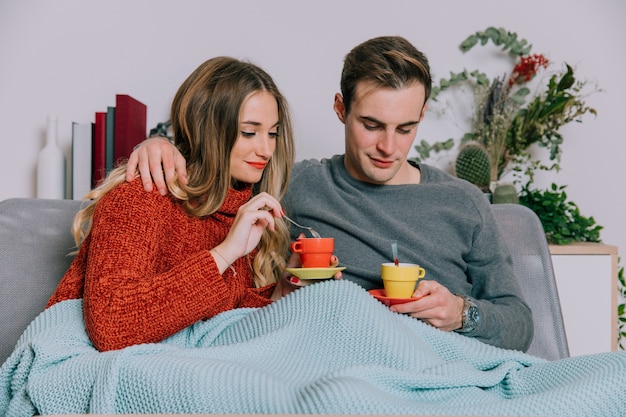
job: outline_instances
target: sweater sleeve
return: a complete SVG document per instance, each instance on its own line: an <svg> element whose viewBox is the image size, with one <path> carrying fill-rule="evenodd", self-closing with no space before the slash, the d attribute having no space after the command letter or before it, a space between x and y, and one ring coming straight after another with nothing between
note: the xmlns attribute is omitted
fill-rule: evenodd
<svg viewBox="0 0 626 417"><path fill-rule="evenodd" d="M533 320L530 308L523 299L521 289L514 274L511 256L497 226L496 221L488 207L480 210L483 219L481 226L477 231L470 253L466 256L468 275L472 283L471 294L479 308L481 317L479 325L476 329L466 335L474 337L486 343L505 348L526 351L531 343L533 335Z"/></svg>
<svg viewBox="0 0 626 417"><path fill-rule="evenodd" d="M149 194L123 185L105 196L99 203L94 214L85 270L84 301L84 311L87 330L96 348L102 351L117 349L136 344L159 342L199 320L209 318L224 311L239 307L259 307L270 303L263 292L250 288L235 277L225 277L220 274L216 264L208 249L172 247L168 234L172 227L172 204L156 193ZM163 252L177 250L183 252L176 263L164 266Z"/></svg>

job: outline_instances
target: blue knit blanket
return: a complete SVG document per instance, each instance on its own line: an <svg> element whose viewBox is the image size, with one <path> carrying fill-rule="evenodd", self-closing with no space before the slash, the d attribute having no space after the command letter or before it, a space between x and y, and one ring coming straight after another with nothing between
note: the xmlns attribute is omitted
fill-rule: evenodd
<svg viewBox="0 0 626 417"><path fill-rule="evenodd" d="M550 362L519 352L495 348L457 334L440 331L417 320L390 311L361 288L347 281L330 280L305 287L264 308L233 310L189 327L160 343L139 345L116 351L101 353L94 349L84 329L81 300L64 301L43 312L33 321L0 371L0 415L15 417L39 414L96 413L347 414L586 416L626 416L626 352L599 354Z"/></svg>

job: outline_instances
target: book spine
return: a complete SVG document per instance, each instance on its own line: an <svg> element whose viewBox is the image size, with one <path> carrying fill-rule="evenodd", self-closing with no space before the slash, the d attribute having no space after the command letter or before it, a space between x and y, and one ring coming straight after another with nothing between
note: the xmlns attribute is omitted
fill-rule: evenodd
<svg viewBox="0 0 626 417"><path fill-rule="evenodd" d="M95 112L95 119L93 141L93 149L92 153L93 157L93 169L91 181L91 188L96 187L104 178L107 172L106 167L106 145L107 123L107 112Z"/></svg>
<svg viewBox="0 0 626 417"><path fill-rule="evenodd" d="M117 94L116 97L114 151L114 165L122 162L129 157L134 147L147 137L147 132L146 128L147 122L147 106L128 95Z"/></svg>
<svg viewBox="0 0 626 417"><path fill-rule="evenodd" d="M114 163L115 127L115 106L107 106L106 131L106 162L105 160L106 167L105 171L107 174L113 169Z"/></svg>

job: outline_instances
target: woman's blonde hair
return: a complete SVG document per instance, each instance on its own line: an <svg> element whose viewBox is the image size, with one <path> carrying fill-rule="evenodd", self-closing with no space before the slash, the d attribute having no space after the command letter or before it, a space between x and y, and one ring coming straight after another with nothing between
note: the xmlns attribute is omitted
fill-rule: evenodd
<svg viewBox="0 0 626 417"><path fill-rule="evenodd" d="M266 192L280 201L286 191L295 155L292 125L287 102L270 76L264 70L253 64L228 57L216 57L203 63L183 82L173 100L171 114L174 143L187 162L188 184L184 185L177 180L168 184L168 189L182 204L189 215L199 217L210 215L217 211L223 204L230 187L236 186L230 175L230 154L239 134L239 118L243 103L250 94L259 91L267 91L275 97L278 106L279 120L279 134L274 153L265 169L261 179L254 187L254 193ZM262 286L277 280L284 267L290 237L287 225L280 219L276 218L276 232L266 231L262 236L252 267L255 285ZM89 233L95 205L102 196L125 180L126 163L111 171L103 182L86 196L92 202L76 215L72 230L78 246Z"/></svg>

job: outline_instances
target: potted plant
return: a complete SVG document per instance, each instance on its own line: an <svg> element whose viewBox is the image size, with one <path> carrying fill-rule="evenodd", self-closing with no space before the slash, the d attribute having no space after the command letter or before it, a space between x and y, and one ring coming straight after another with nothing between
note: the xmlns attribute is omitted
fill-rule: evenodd
<svg viewBox="0 0 626 417"><path fill-rule="evenodd" d="M574 68L566 63L550 74L545 72L554 64L543 54L531 54L532 47L527 40L502 28L488 27L467 37L460 45L460 50L465 54L478 45L485 46L491 44L499 48L498 59L506 59L512 64L509 73L491 78L481 70L451 72L450 77L441 79L432 89L431 99L437 103L441 93L468 86L472 96L473 110L470 130L459 139L450 139L431 144L423 140L414 147L418 155L414 158L417 162L427 160L433 154L451 150L458 145L455 166L456 175L473 183L491 196L493 202L519 202L530 207L539 215L551 243L565 243L577 241L599 241L599 227L592 217L587 218L581 215L575 203L566 201L565 187L554 184L547 190L535 190L533 186L536 170L559 171L564 138L560 132L561 127L572 122L582 122L583 115L596 114L596 110L586 104L586 97L599 89L587 90L588 82L575 77ZM515 181L503 182L501 178L511 172ZM536 149L542 150L549 163L544 163L540 155L536 155Z"/></svg>
<svg viewBox="0 0 626 417"><path fill-rule="evenodd" d="M586 105L585 98L591 93L586 89L588 81L576 79L573 68L566 63L542 84L535 78L553 64L542 54L531 54L531 46L527 40L519 38L517 34L501 28L490 27L483 31L476 32L465 39L460 45L461 51L465 53L478 45L484 46L490 43L500 48L501 58L510 60L512 68L509 73L491 79L482 71L465 69L457 73L451 72L450 77L439 80L439 84L433 87L431 98L436 103L442 92L461 86L469 86L473 96L474 110L471 128L460 140L450 139L432 144L423 140L414 147L418 154L415 160L420 161L428 159L432 153L451 150L455 145L459 145L456 168L470 165L466 159L467 155L461 152L469 142L477 149L481 148L489 162L490 188L492 192L504 174L512 172L516 175L516 182L521 182L523 177L531 178L534 170L558 170L562 151L563 137L559 131L562 126L572 122L580 122L585 114L596 114L596 110ZM546 165L530 152L532 147L547 150L550 164ZM484 189L484 184L476 184L473 180L478 176L473 173L468 177L465 169L456 174ZM535 91L530 90L533 82L538 85ZM476 158L479 151L474 151L471 157ZM532 182L526 184L528 189Z"/></svg>

